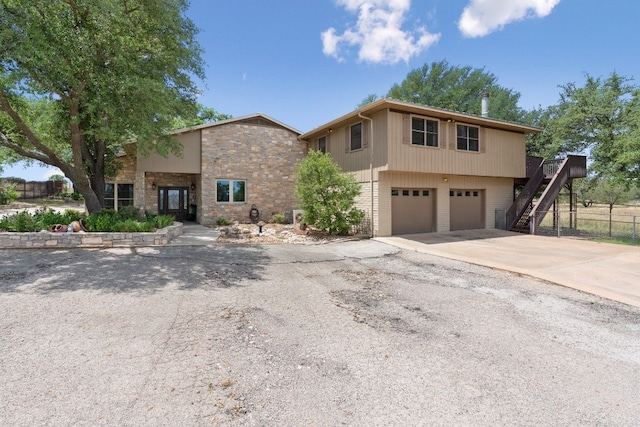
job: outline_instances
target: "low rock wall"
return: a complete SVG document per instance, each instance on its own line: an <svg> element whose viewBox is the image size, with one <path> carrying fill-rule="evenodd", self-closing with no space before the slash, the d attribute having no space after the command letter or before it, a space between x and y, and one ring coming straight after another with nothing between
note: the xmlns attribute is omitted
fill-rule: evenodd
<svg viewBox="0 0 640 427"><path fill-rule="evenodd" d="M171 240L182 234L183 224L175 221L172 226L164 228L152 233L135 232L131 233L123 232L99 232L53 233L48 231L23 233L9 232L0 232L0 248L99 248L122 247L161 246L168 244Z"/></svg>

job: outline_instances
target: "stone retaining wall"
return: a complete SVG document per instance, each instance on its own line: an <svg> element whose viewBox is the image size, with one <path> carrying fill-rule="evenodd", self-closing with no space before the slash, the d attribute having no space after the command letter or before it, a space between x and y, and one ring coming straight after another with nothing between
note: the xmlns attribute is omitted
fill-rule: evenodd
<svg viewBox="0 0 640 427"><path fill-rule="evenodd" d="M158 230L154 233L148 233L136 232L132 233L122 232L95 232L63 233L41 232L18 233L14 232L0 232L0 248L99 248L153 246L162 246L167 244L173 239L182 234L184 224L177 222L171 226Z"/></svg>

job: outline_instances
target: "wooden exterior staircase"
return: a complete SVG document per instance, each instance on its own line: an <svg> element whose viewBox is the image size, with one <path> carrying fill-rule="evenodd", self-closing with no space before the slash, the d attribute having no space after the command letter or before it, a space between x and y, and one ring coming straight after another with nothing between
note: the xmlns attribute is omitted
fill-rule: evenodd
<svg viewBox="0 0 640 427"><path fill-rule="evenodd" d="M587 177L586 156L579 156L571 155L564 159L554 160L546 160L536 157L527 158L528 180L520 193L506 213L506 230L532 234L536 234L536 230L555 201L564 185L571 179ZM535 202L536 197L546 184L546 186Z"/></svg>

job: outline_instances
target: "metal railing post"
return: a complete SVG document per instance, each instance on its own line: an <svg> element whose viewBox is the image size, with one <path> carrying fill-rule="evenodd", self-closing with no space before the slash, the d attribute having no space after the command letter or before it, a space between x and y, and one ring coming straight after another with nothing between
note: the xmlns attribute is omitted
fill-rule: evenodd
<svg viewBox="0 0 640 427"><path fill-rule="evenodd" d="M560 220L561 220L560 210L558 210L557 213L557 237L560 238L561 236L561 224Z"/></svg>
<svg viewBox="0 0 640 427"><path fill-rule="evenodd" d="M635 214L633 217L632 235L632 242L635 246L636 240L636 220L637 216Z"/></svg>

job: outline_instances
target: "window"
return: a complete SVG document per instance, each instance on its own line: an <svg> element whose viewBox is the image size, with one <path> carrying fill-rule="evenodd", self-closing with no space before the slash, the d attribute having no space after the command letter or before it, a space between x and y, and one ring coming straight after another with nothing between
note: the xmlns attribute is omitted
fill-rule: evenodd
<svg viewBox="0 0 640 427"><path fill-rule="evenodd" d="M409 196L409 190L402 190L402 195L405 196Z"/></svg>
<svg viewBox="0 0 640 427"><path fill-rule="evenodd" d="M326 137L320 137L318 140L318 151L323 152L321 153L326 153L327 148Z"/></svg>
<svg viewBox="0 0 640 427"><path fill-rule="evenodd" d="M470 126L462 125L457 125L457 149L462 150L478 152L479 150L479 128Z"/></svg>
<svg viewBox="0 0 640 427"><path fill-rule="evenodd" d="M422 195L426 197L429 196L429 190L423 190Z"/></svg>
<svg viewBox="0 0 640 427"><path fill-rule="evenodd" d="M220 203L229 203L233 202L238 203L242 203L246 202L246 181L242 180L216 180L216 201Z"/></svg>
<svg viewBox="0 0 640 427"><path fill-rule="evenodd" d="M359 123L350 127L350 151L360 150L362 147L362 123Z"/></svg>
<svg viewBox="0 0 640 427"><path fill-rule="evenodd" d="M412 117L412 139L411 141L412 145L438 147L438 121L417 117Z"/></svg>
<svg viewBox="0 0 640 427"><path fill-rule="evenodd" d="M107 183L105 186L105 208L114 209L116 210L120 207L134 205L134 188L133 184L121 184Z"/></svg>
<svg viewBox="0 0 640 427"><path fill-rule="evenodd" d="M399 195L399 191L396 189L392 189L391 191L391 195L393 196L397 196Z"/></svg>

